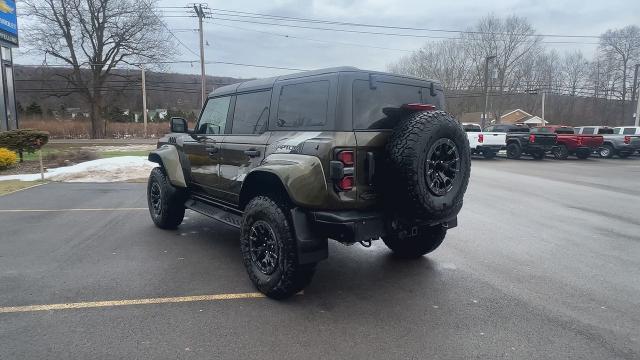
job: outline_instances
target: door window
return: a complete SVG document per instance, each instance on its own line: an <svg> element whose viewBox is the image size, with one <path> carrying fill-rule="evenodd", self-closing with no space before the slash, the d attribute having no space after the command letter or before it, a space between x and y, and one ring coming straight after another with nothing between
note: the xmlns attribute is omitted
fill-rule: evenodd
<svg viewBox="0 0 640 360"><path fill-rule="evenodd" d="M586 127L582 129L582 134L594 134L595 130L595 128L591 127Z"/></svg>
<svg viewBox="0 0 640 360"><path fill-rule="evenodd" d="M265 131L269 114L269 107L271 96L271 91L257 92L237 95L236 99L231 134L260 134Z"/></svg>
<svg viewBox="0 0 640 360"><path fill-rule="evenodd" d="M197 126L196 133L201 134L222 134L224 133L229 107L231 96L227 96L225 97L214 98L208 100L203 111Z"/></svg>
<svg viewBox="0 0 640 360"><path fill-rule="evenodd" d="M278 106L277 127L289 129L305 129L322 128L325 124L327 120L329 89L329 81L317 81L313 82L286 85L282 87Z"/></svg>

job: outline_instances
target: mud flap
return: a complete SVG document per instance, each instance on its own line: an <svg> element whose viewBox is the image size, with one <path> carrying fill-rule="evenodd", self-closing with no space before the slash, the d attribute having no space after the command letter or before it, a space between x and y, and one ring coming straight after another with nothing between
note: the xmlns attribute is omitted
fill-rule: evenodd
<svg viewBox="0 0 640 360"><path fill-rule="evenodd" d="M328 239L314 234L311 229L306 213L298 207L291 210L291 215L297 244L298 260L300 264L308 264L318 262L327 258L328 256Z"/></svg>

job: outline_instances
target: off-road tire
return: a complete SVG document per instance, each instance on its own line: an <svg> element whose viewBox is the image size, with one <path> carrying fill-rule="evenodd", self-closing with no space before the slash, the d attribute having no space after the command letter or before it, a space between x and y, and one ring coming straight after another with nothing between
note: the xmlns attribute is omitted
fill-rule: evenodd
<svg viewBox="0 0 640 360"><path fill-rule="evenodd" d="M434 226L421 228L417 235L400 238L397 232L388 229L387 234L382 239L386 246L393 251L394 255L400 258L412 259L420 257L433 251L441 245L446 235L447 229L439 224Z"/></svg>
<svg viewBox="0 0 640 360"><path fill-rule="evenodd" d="M521 146L517 143L516 142L512 142L507 145L507 149L506 150L507 154L507 158L512 159L520 159L520 158L522 154L522 150Z"/></svg>
<svg viewBox="0 0 640 360"><path fill-rule="evenodd" d="M385 194L385 201L389 209L416 218L431 220L438 220L450 217L458 213L462 207L463 197L468 185L471 161L469 144L465 133L457 121L444 111L427 111L408 114L395 128L386 146L389 171L385 171L388 177L385 181L389 190ZM457 160L440 161L440 170L433 174L434 161L428 159L430 153L436 157L435 149L448 149L446 153L454 157L457 152ZM438 177L438 185L443 185L440 194L436 193L434 182L428 183L428 176ZM458 168L454 176L445 179L440 175L446 173L451 174L452 165ZM438 152L442 157L446 157L444 153ZM438 144L444 144L440 148Z"/></svg>
<svg viewBox="0 0 640 360"><path fill-rule="evenodd" d="M576 151L576 153L575 154L578 159L585 159L589 158L591 154L591 150L586 151L582 150L583 151Z"/></svg>
<svg viewBox="0 0 640 360"><path fill-rule="evenodd" d="M559 160L563 160L567 159L569 155L569 151L565 145L562 144L555 147L554 148L552 152L554 158Z"/></svg>
<svg viewBox="0 0 640 360"><path fill-rule="evenodd" d="M497 153L496 151L488 150L484 150L482 153L483 157L486 159L493 159L496 157Z"/></svg>
<svg viewBox="0 0 640 360"><path fill-rule="evenodd" d="M249 201L245 209L241 229L240 245L243 262L251 280L258 290L271 298L282 299L292 296L309 284L314 274L316 264L308 264L302 265L298 263L297 247L288 203L275 197L257 196ZM259 221L267 224L273 233L277 247L277 264L273 272L268 274L263 272L252 258L250 237L252 228Z"/></svg>
<svg viewBox="0 0 640 360"><path fill-rule="evenodd" d="M541 160L545 158L545 152L542 150L538 150L530 153L530 154L533 158L533 159L537 160Z"/></svg>
<svg viewBox="0 0 640 360"><path fill-rule="evenodd" d="M147 195L148 205L151 217L156 226L163 229L175 229L181 224L184 218L185 210L186 190L175 187L171 184L163 168L157 167L151 170L148 182Z"/></svg>
<svg viewBox="0 0 640 360"><path fill-rule="evenodd" d="M599 150L598 152L601 158L612 158L614 154L614 150L612 146L608 145L603 145Z"/></svg>

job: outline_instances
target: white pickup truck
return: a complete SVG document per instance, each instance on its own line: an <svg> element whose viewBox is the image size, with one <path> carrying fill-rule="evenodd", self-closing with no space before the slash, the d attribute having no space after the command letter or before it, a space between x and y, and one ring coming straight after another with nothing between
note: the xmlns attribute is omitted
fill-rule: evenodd
<svg viewBox="0 0 640 360"><path fill-rule="evenodd" d="M491 159L495 157L498 152L506 147L506 133L498 132L482 132L481 126L479 124L471 123L463 123L462 125L467 135L472 154L480 154L487 159Z"/></svg>

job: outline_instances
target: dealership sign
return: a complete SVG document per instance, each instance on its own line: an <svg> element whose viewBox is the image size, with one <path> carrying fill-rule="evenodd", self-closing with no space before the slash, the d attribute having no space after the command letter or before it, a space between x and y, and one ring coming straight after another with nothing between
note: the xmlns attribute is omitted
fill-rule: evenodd
<svg viewBox="0 0 640 360"><path fill-rule="evenodd" d="M0 0L0 40L3 40L13 44L18 45L18 30L17 23L16 6L15 1L11 0Z"/></svg>

